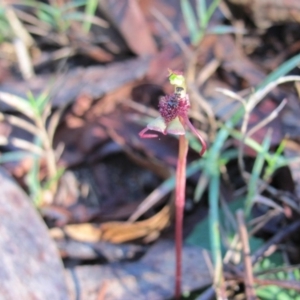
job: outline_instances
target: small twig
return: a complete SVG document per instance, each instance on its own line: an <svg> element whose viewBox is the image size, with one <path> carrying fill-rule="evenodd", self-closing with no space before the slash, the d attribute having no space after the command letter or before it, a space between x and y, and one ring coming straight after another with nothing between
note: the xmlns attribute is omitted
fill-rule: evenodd
<svg viewBox="0 0 300 300"><path fill-rule="evenodd" d="M275 209L279 212L284 212L284 209L278 204L274 201L262 195L258 194L257 194L253 200L253 204L256 203L262 204L271 208Z"/></svg>
<svg viewBox="0 0 300 300"><path fill-rule="evenodd" d="M133 222L135 221L152 207L161 199L173 190L175 182L175 178L171 178L173 179L170 179L166 182L162 184L146 197L138 207L135 212L131 215L128 221Z"/></svg>
<svg viewBox="0 0 300 300"><path fill-rule="evenodd" d="M210 135L209 133L210 141L211 141L214 139L216 131L217 131L217 124L215 119L215 115L211 107L200 94L196 87L195 88L194 84L188 84L188 87L191 92L192 97L196 97L194 98L198 101L197 102L205 112L208 118L208 119L210 126Z"/></svg>
<svg viewBox="0 0 300 300"><path fill-rule="evenodd" d="M251 220L249 223L249 226L253 226L252 230L250 232L249 230L249 235L253 236L254 234L268 222L273 218L281 212L277 210L270 210L261 216Z"/></svg>
<svg viewBox="0 0 300 300"><path fill-rule="evenodd" d="M242 243L243 250L244 266L244 279L245 287L247 298L248 300L252 300L256 299L254 288L253 274L250 249L249 244L247 229L245 224L244 215L242 210L238 210L237 213L237 220L239 227L240 238Z"/></svg>
<svg viewBox="0 0 300 300"><path fill-rule="evenodd" d="M221 93L228 97L238 101L245 107L246 105L246 101L241 96L234 92L230 90L223 88L216 88L216 91Z"/></svg>
<svg viewBox="0 0 300 300"><path fill-rule="evenodd" d="M297 221L291 224L284 228L275 235L259 249L252 255L251 260L253 265L258 262L259 259L263 257L270 247L274 245L279 244L282 240L290 235L298 229L300 228L300 220Z"/></svg>
<svg viewBox="0 0 300 300"><path fill-rule="evenodd" d="M298 265L290 265L278 267L271 269L263 270L255 273L256 278L258 276L271 274L275 274L279 272L289 271L293 270L297 270L300 269L300 264L296 264Z"/></svg>
<svg viewBox="0 0 300 300"><path fill-rule="evenodd" d="M154 109L150 107L148 107L144 105L128 99L122 102L122 103L125 107L126 105L135 110L144 114L146 114L154 118L159 116L159 113Z"/></svg>
<svg viewBox="0 0 300 300"><path fill-rule="evenodd" d="M23 79L27 80L31 78L35 75L31 59L28 50L26 46L22 40L18 38L15 38L13 42L13 43L18 61L19 66Z"/></svg>
<svg viewBox="0 0 300 300"><path fill-rule="evenodd" d="M293 280L284 280L264 279L260 279L256 277L253 277L253 279L254 283L261 286L272 285L280 287L286 289L292 289L298 291L300 291L300 285L299 281ZM243 280L243 278L239 276L236 276L235 279L235 283L244 281ZM247 300L249 299L248 297Z"/></svg>
<svg viewBox="0 0 300 300"><path fill-rule="evenodd" d="M241 132L243 136L243 137L240 141L239 151L238 156L238 161L239 167L244 178L244 172L245 168L243 158L243 152L245 141L247 137L247 130L251 112L258 103L263 100L264 97L273 89L279 85L287 82L296 81L300 81L300 76L286 76L278 79L270 83L260 90L257 91L250 96L248 101L246 104L245 108L245 112L243 120L241 127ZM269 121L268 117L267 118Z"/></svg>
<svg viewBox="0 0 300 300"><path fill-rule="evenodd" d="M48 173L48 179L54 179L57 174L57 164L56 159L55 152L52 146L52 141L51 141L46 128L45 129L45 124L41 118L37 116L35 120L35 122L37 127L41 133L41 137L46 158L47 169ZM56 180L52 183L51 187L51 191L52 191L54 195L57 189L58 182Z"/></svg>
<svg viewBox="0 0 300 300"><path fill-rule="evenodd" d="M45 55L39 58L39 60L34 61L34 67L60 60L65 59L67 59L75 55L76 53L76 49L71 47L66 46L66 47L61 48Z"/></svg>
<svg viewBox="0 0 300 300"><path fill-rule="evenodd" d="M300 285L299 281L293 280L280 280L266 279L262 279L254 278L254 282L260 285L271 285L278 286L285 289L292 289L300 292Z"/></svg>
<svg viewBox="0 0 300 300"><path fill-rule="evenodd" d="M240 260L240 256L241 244L237 234L236 233L230 244L224 257L223 262L225 265L229 263L230 261L234 263L236 262L237 264Z"/></svg>
<svg viewBox="0 0 300 300"><path fill-rule="evenodd" d="M107 293L108 285L109 285L107 281L104 281L98 292L97 299L98 300L105 300L105 297Z"/></svg>
<svg viewBox="0 0 300 300"><path fill-rule="evenodd" d="M63 113L67 106L65 105L61 106L56 112L54 112L49 121L48 130L48 137L51 144L52 149L53 147L53 141L55 132L59 124L59 122Z"/></svg>
<svg viewBox="0 0 300 300"><path fill-rule="evenodd" d="M20 20L18 18L14 10L11 6L7 5L5 1L2 1L1 5L4 6L6 19L9 23L12 30L15 36L22 40L26 47L30 47L34 45L34 40L31 36L27 31Z"/></svg>
<svg viewBox="0 0 300 300"><path fill-rule="evenodd" d="M274 109L267 117L262 120L249 130L246 134L247 137L249 137L255 133L257 131L265 126L277 117L278 117L279 113L284 107L286 105L287 101L288 100L284 99L277 108Z"/></svg>
<svg viewBox="0 0 300 300"><path fill-rule="evenodd" d="M32 24L34 27L38 27L38 29L43 30L45 34L51 30L51 26L46 22L44 22L35 17L35 16L20 9L15 9L14 11L19 20L20 20L28 24ZM28 28L26 26L27 31L29 32Z"/></svg>
<svg viewBox="0 0 300 300"><path fill-rule="evenodd" d="M156 204L165 196L173 190L175 185L175 180L174 176L172 176L164 182L146 197L138 207L134 213L130 216L129 221L133 222L135 221L152 207ZM195 174L199 169L199 162L195 162L190 164L187 170L186 178L188 178Z"/></svg>
<svg viewBox="0 0 300 300"><path fill-rule="evenodd" d="M13 8L8 5L3 1L2 5L4 6L4 10L6 18L12 30L15 37L13 42L21 73L24 79L28 79L34 76L34 71L31 59L29 54L28 49L34 45L34 41L30 34L27 31L20 20L18 18Z"/></svg>
<svg viewBox="0 0 300 300"><path fill-rule="evenodd" d="M169 20L158 10L156 8L152 8L151 10L151 14L165 27L168 32L170 32L172 38L178 45L186 58L189 58L192 54L191 50L188 47L182 38L181 35L176 32L173 27Z"/></svg>
<svg viewBox="0 0 300 300"><path fill-rule="evenodd" d="M300 213L300 209L297 204L296 201L289 198L288 195L284 194L268 184L263 187L273 196L278 200L295 210L299 215Z"/></svg>
<svg viewBox="0 0 300 300"><path fill-rule="evenodd" d="M198 86L200 86L204 84L215 72L217 70L221 63L218 59L214 58L205 65L198 74L196 80L197 87Z"/></svg>

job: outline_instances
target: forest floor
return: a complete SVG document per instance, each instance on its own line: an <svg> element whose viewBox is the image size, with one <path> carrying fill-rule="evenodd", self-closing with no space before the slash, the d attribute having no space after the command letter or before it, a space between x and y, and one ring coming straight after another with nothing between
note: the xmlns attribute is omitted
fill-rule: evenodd
<svg viewBox="0 0 300 300"><path fill-rule="evenodd" d="M158 104L161 97L173 91L168 79L169 70L184 72L191 105L190 120L207 142L207 150L203 157L199 156L201 145L191 133L186 134L189 144L183 232L184 236L182 282L182 299L300 299L300 239L298 234L300 227L300 100L300 5L299 0L265 1L214 0L210 1L164 0L143 1L131 0L121 1L67 0L29 1L7 0L0 4L0 180L0 262L0 299L76 299L91 300L118 299L161 300L174 299L175 249L174 226L175 172L178 150L178 137L160 134L155 139L141 139L138 134L150 121L159 116Z"/></svg>

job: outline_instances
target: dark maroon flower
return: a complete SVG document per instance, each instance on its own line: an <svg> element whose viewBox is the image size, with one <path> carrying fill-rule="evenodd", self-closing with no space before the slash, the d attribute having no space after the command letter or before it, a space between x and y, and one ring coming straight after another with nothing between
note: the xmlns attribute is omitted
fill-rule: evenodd
<svg viewBox="0 0 300 300"><path fill-rule="evenodd" d="M152 121L139 133L140 137L145 138L153 138L157 137L157 134L145 133L149 130L160 132L164 134L168 133L178 135L183 135L186 133L185 128L187 125L191 130L198 138L202 146L201 155L206 151L206 144L202 137L191 123L188 117L188 112L190 105L189 98L185 88L185 82L184 78L182 74L178 72L170 72L169 79L171 84L175 86L175 91L173 94L167 95L161 98L159 104L159 108L160 116Z"/></svg>

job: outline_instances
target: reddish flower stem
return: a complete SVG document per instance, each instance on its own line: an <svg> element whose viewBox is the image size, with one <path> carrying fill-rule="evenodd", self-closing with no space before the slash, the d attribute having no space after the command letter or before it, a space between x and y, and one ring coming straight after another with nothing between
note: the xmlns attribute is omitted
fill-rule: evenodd
<svg viewBox="0 0 300 300"><path fill-rule="evenodd" d="M186 164L188 148L188 142L185 135L179 135L179 151L177 164L176 177L176 200L175 205L176 209L175 230L176 255L176 266L175 289L175 299L179 300L181 295L182 266L182 258L183 222L183 217L185 198L186 176Z"/></svg>

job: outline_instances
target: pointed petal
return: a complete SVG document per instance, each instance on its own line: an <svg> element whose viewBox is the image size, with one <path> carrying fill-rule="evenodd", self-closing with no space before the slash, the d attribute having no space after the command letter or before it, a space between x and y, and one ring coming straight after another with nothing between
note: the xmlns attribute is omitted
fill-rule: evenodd
<svg viewBox="0 0 300 300"><path fill-rule="evenodd" d="M148 124L147 127L150 130L152 130L164 133L166 128L166 125L164 119L161 117L159 117L155 119Z"/></svg>
<svg viewBox="0 0 300 300"><path fill-rule="evenodd" d="M173 134L176 135L184 135L185 133L185 129L181 122L180 121L178 117L177 117L174 119L168 124L167 129L167 133Z"/></svg>
<svg viewBox="0 0 300 300"><path fill-rule="evenodd" d="M198 138L199 139L202 146L202 148L199 155L202 156L205 152L207 148L206 142L205 141L201 135L192 124L187 116L184 120L185 123Z"/></svg>

